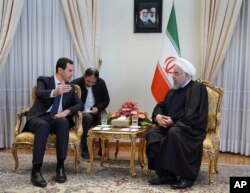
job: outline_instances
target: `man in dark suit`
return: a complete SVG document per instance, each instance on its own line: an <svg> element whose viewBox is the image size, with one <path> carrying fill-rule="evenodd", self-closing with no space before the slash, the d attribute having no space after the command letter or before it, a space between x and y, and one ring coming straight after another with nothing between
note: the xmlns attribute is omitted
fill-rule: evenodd
<svg viewBox="0 0 250 193"><path fill-rule="evenodd" d="M92 68L88 68L85 72L84 76L79 78L72 81L73 84L78 84L81 88L81 95L82 93L81 99L84 104L85 107L83 115L83 133L81 142L82 152L82 157L85 159L89 159L89 154L87 146L87 136L88 130L92 127L97 124L97 123L100 119L100 114L104 112L106 113L105 109L106 109L110 101L109 94L104 80L99 77L99 71L96 69ZM99 148L99 155L101 154L100 152L101 148Z"/></svg>
<svg viewBox="0 0 250 193"><path fill-rule="evenodd" d="M56 134L56 152L57 156L56 179L58 183L64 183L67 179L64 167L64 160L66 159L68 146L69 134L69 130L73 124L72 115L79 111L83 110L84 106L75 92L74 86L68 83L72 77L73 73L73 61L67 58L61 58L57 60L56 69L56 75L49 77L40 76L37 81L36 99L27 116L26 124L24 130L28 130L34 133L33 161L32 160L33 166L31 176L31 181L35 186L44 187L48 184L47 183L42 176L41 172L48 134L52 132Z"/></svg>

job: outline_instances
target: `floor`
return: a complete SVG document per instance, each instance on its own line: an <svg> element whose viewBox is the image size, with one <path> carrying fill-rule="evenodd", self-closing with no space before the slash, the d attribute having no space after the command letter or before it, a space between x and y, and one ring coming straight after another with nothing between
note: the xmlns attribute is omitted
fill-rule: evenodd
<svg viewBox="0 0 250 193"><path fill-rule="evenodd" d="M242 156L244 155L230 153L220 152L219 157L218 163L221 164L243 165L250 165L250 156ZM119 148L118 159L130 159L130 144L125 142L121 142ZM110 150L109 157L110 159L114 159L115 147L115 143L110 143ZM31 150L18 150L18 154L19 153L31 154ZM0 152L4 152L11 153L11 150L9 149L0 149ZM55 154L55 151L53 150L46 150L46 154ZM96 146L94 155L97 155L98 147ZM69 156L72 156L74 154L72 153L74 152L70 151L68 152ZM203 158L203 162L206 163L207 161L207 159Z"/></svg>

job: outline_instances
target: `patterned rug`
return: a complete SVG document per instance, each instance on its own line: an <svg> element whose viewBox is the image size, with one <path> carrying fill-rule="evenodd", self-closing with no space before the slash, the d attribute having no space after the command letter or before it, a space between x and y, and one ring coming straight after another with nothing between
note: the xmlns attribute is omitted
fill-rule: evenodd
<svg viewBox="0 0 250 193"><path fill-rule="evenodd" d="M74 170L73 157L68 157L66 161L66 170L68 179L66 183L58 184L55 180L55 173L56 161L55 156L50 155L46 155L42 171L44 178L47 180L48 184L46 188L39 188L32 185L30 179L31 160L32 156L27 154L23 154L19 155L19 169L15 172L12 171L13 161L11 154L5 153L0 153L0 193L17 193L21 192L30 193L54 193L58 192L71 193L79 192L86 193L148 193L179 192L202 193L207 192L222 193L229 192L229 176L248 176L250 173L250 166L241 166L219 165L219 174L213 174L213 184L209 185L207 183L207 164L202 164L201 170L198 178L193 187L182 190L172 190L168 185L154 186L148 184L148 178L137 162L136 163L136 169L137 177L131 177L129 169L129 160L108 160L104 167L101 167L99 163L100 159L95 159L94 166L92 173L90 175L86 175L85 171L88 163L81 160L80 168L80 172L76 173Z"/></svg>

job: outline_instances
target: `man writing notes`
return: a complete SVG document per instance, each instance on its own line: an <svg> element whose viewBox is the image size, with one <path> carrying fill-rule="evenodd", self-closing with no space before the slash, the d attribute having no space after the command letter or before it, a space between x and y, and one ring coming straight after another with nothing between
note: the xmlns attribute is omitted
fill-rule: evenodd
<svg viewBox="0 0 250 193"><path fill-rule="evenodd" d="M106 113L105 109L106 109L110 101L110 99L107 87L105 81L101 78L99 76L99 72L97 69L93 68L88 68L85 72L83 77L78 78L72 81L73 84L76 84L80 86L81 90L81 95L82 93L81 99L85 106L84 110L82 123L83 127L83 133L81 141L82 153L81 155L83 159L87 160L90 158L87 145L87 135L90 128L97 124L100 119L101 112L102 113ZM98 154L101 155L101 149L99 144L99 150Z"/></svg>
<svg viewBox="0 0 250 193"><path fill-rule="evenodd" d="M172 89L168 92L163 101L157 104L154 109L152 117L154 122L156 123L156 126L149 130L146 136L147 144L146 152L148 159L148 165L149 169L155 170L157 175L149 180L149 183L154 185L171 184L171 188L176 189L180 189L190 187L192 186L198 175L200 168L202 157L202 146L206 133L208 113L208 98L206 86L191 79L195 76L196 70L192 64L183 58L176 58L172 77L173 75L174 84Z"/></svg>
<svg viewBox="0 0 250 193"><path fill-rule="evenodd" d="M78 111L82 111L85 107L75 92L74 85L68 84L73 74L73 61L67 58L61 58L57 60L56 69L56 75L49 77L42 76L37 79L36 99L27 116L26 124L24 130L28 130L34 133L35 137L34 136L33 158L32 162L33 166L31 176L31 182L36 186L45 187L47 184L41 173L41 169L43 161L48 135L52 132L56 134L56 155L57 159L56 174L56 181L59 183L64 183L67 179L64 167L64 160L66 159L68 146L69 134L69 130L73 124L72 115Z"/></svg>

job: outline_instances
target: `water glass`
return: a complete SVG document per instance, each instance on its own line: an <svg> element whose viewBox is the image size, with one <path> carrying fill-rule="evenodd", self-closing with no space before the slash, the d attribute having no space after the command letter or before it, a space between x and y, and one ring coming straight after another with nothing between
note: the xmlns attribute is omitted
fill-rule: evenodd
<svg viewBox="0 0 250 193"><path fill-rule="evenodd" d="M133 115L132 118L132 124L130 125L134 126L138 126L138 116L137 115Z"/></svg>
<svg viewBox="0 0 250 193"><path fill-rule="evenodd" d="M106 113L102 113L101 116L101 125L107 125L107 114Z"/></svg>

